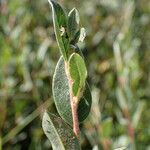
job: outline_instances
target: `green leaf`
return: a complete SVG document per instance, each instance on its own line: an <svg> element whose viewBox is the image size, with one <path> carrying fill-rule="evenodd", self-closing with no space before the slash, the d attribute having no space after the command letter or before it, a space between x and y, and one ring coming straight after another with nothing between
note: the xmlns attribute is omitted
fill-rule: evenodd
<svg viewBox="0 0 150 150"><path fill-rule="evenodd" d="M53 114L48 114L46 111L43 116L42 125L44 132L50 141L52 146L53 150L71 150L80 150L80 146L78 140L74 134L70 126L64 122L61 118Z"/></svg>
<svg viewBox="0 0 150 150"><path fill-rule="evenodd" d="M90 89L88 84L86 81L85 89L83 93L83 97L82 95L80 102L79 100L78 111L78 116L79 122L80 122L84 121L87 117L89 113L91 108L92 98Z"/></svg>
<svg viewBox="0 0 150 150"><path fill-rule="evenodd" d="M116 92L117 100L119 105L122 110L123 110L128 107L127 105L127 101L124 94L122 89L118 88L117 87Z"/></svg>
<svg viewBox="0 0 150 150"><path fill-rule="evenodd" d="M106 118L108 119L103 120L101 124L102 128L102 132L103 131L101 134L102 138L109 138L111 136L112 130L112 119L110 118Z"/></svg>
<svg viewBox="0 0 150 150"><path fill-rule="evenodd" d="M65 13L61 6L55 1L53 0L48 0L52 8L52 14L54 27L56 38L60 51L66 61L68 57L68 55L69 39L67 35L66 28L67 30L67 21Z"/></svg>
<svg viewBox="0 0 150 150"><path fill-rule="evenodd" d="M78 43L80 35L80 30L78 30L75 34L72 40L71 39L71 44L76 45L74 44Z"/></svg>
<svg viewBox="0 0 150 150"><path fill-rule="evenodd" d="M73 91L73 95L79 97L79 96L81 92L82 89L83 91L85 84L85 83L87 76L87 72L85 64L83 59L79 54L75 53L74 53L70 56L69 61L69 71L71 78L73 81L73 85L72 89Z"/></svg>
<svg viewBox="0 0 150 150"><path fill-rule="evenodd" d="M72 126L72 117L70 101L69 89L68 80L65 72L65 68L63 56L62 58L61 56L57 64L54 75L53 80L53 94L54 100L57 110L59 114L66 122ZM88 115L90 111L92 99L91 97L91 93L88 85L86 82L86 87L84 93L83 91L83 96L82 96L78 106L78 118L81 123Z"/></svg>
<svg viewBox="0 0 150 150"><path fill-rule="evenodd" d="M68 33L70 38L73 39L77 31L79 24L79 14L77 10L78 9L73 8L69 13L68 18Z"/></svg>
<svg viewBox="0 0 150 150"><path fill-rule="evenodd" d="M68 80L65 72L64 59L61 57L58 62L57 64L53 78L53 82L52 86L53 92L54 101L58 112L59 114L63 119L71 124L72 124L72 120L71 111L69 96L69 89Z"/></svg>

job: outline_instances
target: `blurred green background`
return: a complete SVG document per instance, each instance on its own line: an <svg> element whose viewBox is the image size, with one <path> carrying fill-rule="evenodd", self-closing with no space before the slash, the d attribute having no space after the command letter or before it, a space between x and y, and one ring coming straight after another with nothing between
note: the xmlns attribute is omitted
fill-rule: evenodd
<svg viewBox="0 0 150 150"><path fill-rule="evenodd" d="M88 81L91 88L93 99L93 103L90 115L81 126L81 141L83 150L101 150L115 149L121 147L130 150L150 150L150 0L58 0L68 13L74 6L79 10L81 19L81 26L86 27L87 36L84 43L80 43L80 47L84 55L88 70ZM57 62L60 56L54 33L51 10L47 0L40 0L36 1L30 0L0 0L0 150L44 150L51 149L50 143L43 133L41 126L41 118L43 110L48 107L51 110L55 111L53 102L51 85L53 73Z"/></svg>

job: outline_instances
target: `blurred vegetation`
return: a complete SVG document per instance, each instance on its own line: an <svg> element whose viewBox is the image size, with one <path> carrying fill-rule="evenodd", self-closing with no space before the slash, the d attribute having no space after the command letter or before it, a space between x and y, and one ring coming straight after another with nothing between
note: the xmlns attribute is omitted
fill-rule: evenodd
<svg viewBox="0 0 150 150"><path fill-rule="evenodd" d="M79 10L82 24L86 28L87 36L84 44L79 45L83 51L89 72L88 77L93 97L93 102L91 114L81 126L82 146L84 150L114 149L121 147L130 150L150 150L150 57L150 0L68 0L60 0L60 2L68 11L75 7ZM55 39L50 7L47 0L40 0L36 1L28 0L0 0L0 149L9 150L47 150L51 147L49 142L43 133L41 126L41 117L43 110L48 107L55 112L53 103L51 87L52 77L56 63L59 58L59 53L57 44Z"/></svg>

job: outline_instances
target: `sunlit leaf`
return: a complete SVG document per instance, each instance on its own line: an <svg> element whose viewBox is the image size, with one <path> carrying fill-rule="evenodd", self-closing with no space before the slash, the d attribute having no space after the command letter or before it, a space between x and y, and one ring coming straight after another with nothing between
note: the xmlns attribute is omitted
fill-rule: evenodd
<svg viewBox="0 0 150 150"><path fill-rule="evenodd" d="M70 56L69 61L69 70L71 78L73 82L73 86L72 88L74 96L79 96L79 93L80 95L82 89L83 89L85 85L85 81L87 76L87 72L85 64L83 58L79 55L80 54L74 53Z"/></svg>
<svg viewBox="0 0 150 150"><path fill-rule="evenodd" d="M80 30L80 34L79 41L82 42L83 42L86 36L86 33L85 28L81 28Z"/></svg>

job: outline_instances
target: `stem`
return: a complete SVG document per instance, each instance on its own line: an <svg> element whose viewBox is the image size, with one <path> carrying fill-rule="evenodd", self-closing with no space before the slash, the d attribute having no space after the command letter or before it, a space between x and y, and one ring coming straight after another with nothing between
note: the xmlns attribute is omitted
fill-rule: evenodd
<svg viewBox="0 0 150 150"><path fill-rule="evenodd" d="M73 130L76 136L78 137L79 135L79 124L77 111L78 105L76 102L73 101L77 101L75 100L76 98L76 96L74 100L74 96L73 99L70 101L72 101L71 104L72 113L73 123Z"/></svg>
<svg viewBox="0 0 150 150"><path fill-rule="evenodd" d="M135 135L134 131L135 132L131 121L130 114L128 108L127 108L123 110L125 118L126 118L128 123L127 126L128 134L130 137L131 139L133 143L134 141Z"/></svg>
<svg viewBox="0 0 150 150"><path fill-rule="evenodd" d="M78 138L79 134L79 126L78 115L77 111L78 107L78 97L74 97L73 95L72 88L73 82L70 76L68 64L69 63L65 62L65 69L68 80L69 87L70 99L71 108L73 123L73 131Z"/></svg>
<svg viewBox="0 0 150 150"><path fill-rule="evenodd" d="M102 142L103 149L105 150L109 150L110 148L110 143L108 139L104 139Z"/></svg>

